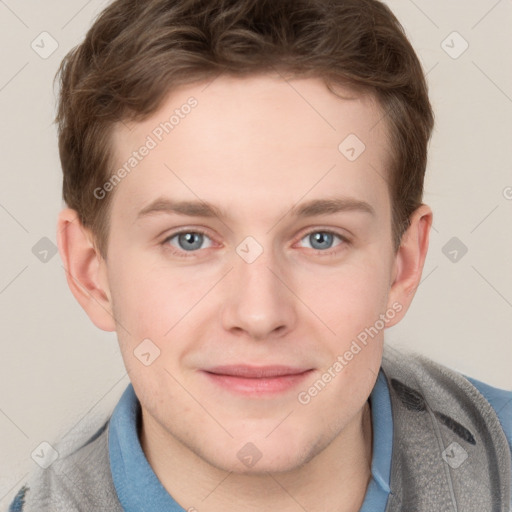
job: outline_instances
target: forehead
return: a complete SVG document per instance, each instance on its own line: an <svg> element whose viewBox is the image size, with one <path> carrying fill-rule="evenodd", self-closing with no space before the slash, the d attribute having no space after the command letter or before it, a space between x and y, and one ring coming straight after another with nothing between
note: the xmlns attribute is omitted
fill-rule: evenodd
<svg viewBox="0 0 512 512"><path fill-rule="evenodd" d="M355 95L353 91L340 89L341 98L330 92L322 80L314 78L286 80L277 75L260 75L245 77L219 76L214 81L186 85L172 91L154 114L141 123L118 123L112 137L116 168L124 167L130 172L116 188L114 202L124 207L142 208L155 199L157 193L189 199L205 198L212 203L233 204L243 216L243 203L253 199L270 210L274 200L291 205L304 196L332 194L333 190L373 203L385 201L388 194L386 177L389 154L388 134L380 107L371 95ZM132 153L144 147L149 147L142 157ZM133 167L125 164L132 158Z"/></svg>

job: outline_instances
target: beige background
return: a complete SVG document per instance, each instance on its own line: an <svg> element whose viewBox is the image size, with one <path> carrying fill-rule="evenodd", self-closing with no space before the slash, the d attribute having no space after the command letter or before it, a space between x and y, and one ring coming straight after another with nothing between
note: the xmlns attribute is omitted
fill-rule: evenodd
<svg viewBox="0 0 512 512"><path fill-rule="evenodd" d="M37 2L33 0L6 0L0 2L1 66L0 70L1 144L0 228L2 237L0 259L0 318L2 329L0 368L0 509L4 508L35 464L30 455L42 441L53 442L77 424L89 411L108 413L128 383L114 334L104 333L93 326L69 292L58 254L41 263L31 250L45 236L55 244L55 224L60 205L61 174L53 119L55 108L52 80L59 63L67 51L81 40L92 19L109 2L78 0ZM468 375L506 389L512 389L512 155L512 71L509 58L512 50L512 2L508 0L479 0L446 2L442 0L389 0L390 5L404 25L427 71L437 123L431 147L425 201L433 207L435 219L423 280L406 320L386 333L389 343L410 347ZM467 247L468 252L454 263L442 251L453 236ZM58 49L45 59L30 46L33 40L39 53L52 50L50 36L39 36L46 30L58 44ZM467 41L469 47L459 56ZM444 249L448 254L455 246Z"/></svg>

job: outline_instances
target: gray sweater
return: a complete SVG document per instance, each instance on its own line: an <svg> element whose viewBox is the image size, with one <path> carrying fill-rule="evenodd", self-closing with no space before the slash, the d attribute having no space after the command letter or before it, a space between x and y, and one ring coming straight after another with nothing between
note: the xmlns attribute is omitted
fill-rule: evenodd
<svg viewBox="0 0 512 512"><path fill-rule="evenodd" d="M385 345L382 369L386 377L390 393L393 422L393 446L390 489L386 512L510 512L512 472L511 451L502 426L493 408L474 386L460 374L421 356L403 354ZM109 423L105 421L102 425L89 425L96 432L86 440L68 439L57 448L61 457L47 470L38 470L20 492L10 507L9 512L86 512L99 511L122 512L111 476L108 452ZM468 457L464 464L453 463L462 452Z"/></svg>

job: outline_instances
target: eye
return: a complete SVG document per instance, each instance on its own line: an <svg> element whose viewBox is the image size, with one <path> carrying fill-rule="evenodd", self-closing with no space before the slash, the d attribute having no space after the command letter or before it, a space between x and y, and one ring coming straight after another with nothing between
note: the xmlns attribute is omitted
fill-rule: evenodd
<svg viewBox="0 0 512 512"><path fill-rule="evenodd" d="M183 257L187 257L187 252L191 255L201 249L207 249L213 246L211 238L205 232L196 229L194 230L183 230L170 235L161 243L171 250L172 254ZM304 242L308 245L304 246L325 255L332 255L338 252L336 249L330 250L341 245L350 244L349 240L343 236L334 232L327 230L316 230L308 233L300 239L300 242ZM338 243L334 245L335 239L338 239Z"/></svg>
<svg viewBox="0 0 512 512"><path fill-rule="evenodd" d="M189 230L175 233L166 238L163 242L163 245L169 245L174 248L179 249L173 253L179 254L179 252L196 252L197 250L211 247L211 240L205 232ZM203 245L205 241L209 243L205 246Z"/></svg>
<svg viewBox="0 0 512 512"><path fill-rule="evenodd" d="M310 231L306 236L301 239L301 242L305 240L309 244L309 248L319 251L324 252L328 250L338 246L343 242L348 243L347 239L341 235L338 234L331 231L322 230ZM333 246L333 243L336 238L341 241L339 243ZM334 251L330 251L329 253L336 252Z"/></svg>

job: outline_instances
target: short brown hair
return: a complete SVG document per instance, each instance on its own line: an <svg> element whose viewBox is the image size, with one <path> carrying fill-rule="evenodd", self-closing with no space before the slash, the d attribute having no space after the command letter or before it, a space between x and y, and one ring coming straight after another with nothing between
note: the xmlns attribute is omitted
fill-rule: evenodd
<svg viewBox="0 0 512 512"><path fill-rule="evenodd" d="M60 77L60 93L57 117L60 155L63 172L63 197L68 206L76 210L83 225L92 229L99 252L106 258L110 205L113 193L100 200L92 193L112 175L113 158L110 135L114 124L120 121L142 121L158 109L167 95L176 86L216 77L220 74L248 75L278 70L300 77L322 78L332 92L331 84L349 85L357 90L374 94L380 105L389 130L392 152L388 183L392 206L394 244L397 250L414 210L421 204L428 145L434 121L425 78L420 63L399 22L386 5L376 0L116 0L101 13L80 45L71 50L62 61L56 77Z"/></svg>

